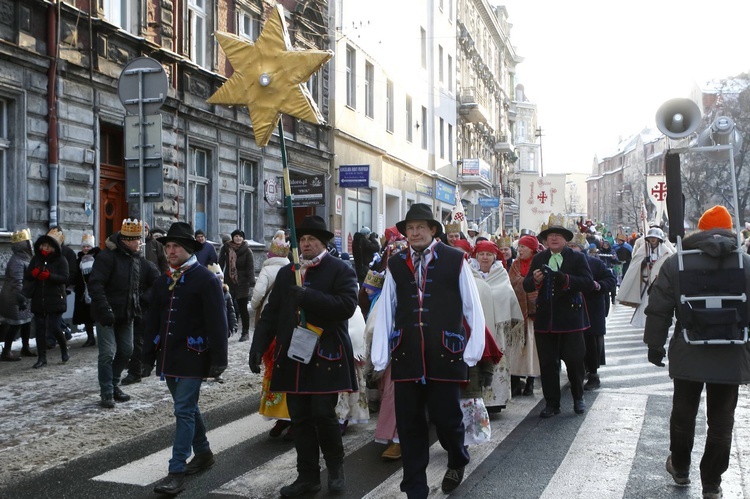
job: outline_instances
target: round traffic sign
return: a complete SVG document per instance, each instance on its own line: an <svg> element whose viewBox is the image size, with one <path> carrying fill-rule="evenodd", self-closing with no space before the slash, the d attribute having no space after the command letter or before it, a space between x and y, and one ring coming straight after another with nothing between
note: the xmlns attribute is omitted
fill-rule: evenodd
<svg viewBox="0 0 750 499"><path fill-rule="evenodd" d="M166 100L168 85L166 73L161 63L151 58L145 57L139 57L129 62L123 69L118 81L118 93L121 103L130 114L139 114L139 104L143 100L143 114L154 114Z"/></svg>

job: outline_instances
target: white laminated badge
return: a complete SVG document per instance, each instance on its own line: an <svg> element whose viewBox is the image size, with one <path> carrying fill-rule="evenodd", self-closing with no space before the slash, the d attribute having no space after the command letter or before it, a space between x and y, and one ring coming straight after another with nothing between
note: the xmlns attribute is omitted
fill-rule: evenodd
<svg viewBox="0 0 750 499"><path fill-rule="evenodd" d="M305 364L309 363L315 351L319 337L314 331L303 327L296 327L293 332L291 342L288 351L288 357L294 360Z"/></svg>

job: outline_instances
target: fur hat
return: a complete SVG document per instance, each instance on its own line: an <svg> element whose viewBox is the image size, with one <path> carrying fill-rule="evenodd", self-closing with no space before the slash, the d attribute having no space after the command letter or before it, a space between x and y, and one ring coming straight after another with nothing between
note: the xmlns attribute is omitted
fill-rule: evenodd
<svg viewBox="0 0 750 499"><path fill-rule="evenodd" d="M125 219L122 223L120 234L121 239L127 240L140 239L143 237L143 222L136 219Z"/></svg>
<svg viewBox="0 0 750 499"><path fill-rule="evenodd" d="M224 275L220 266L216 263L212 263L207 266L207 269L216 275L223 278Z"/></svg>
<svg viewBox="0 0 750 499"><path fill-rule="evenodd" d="M92 234L84 233L82 236L81 242L81 246L88 246L93 247L95 246L95 242L94 237Z"/></svg>
<svg viewBox="0 0 750 499"><path fill-rule="evenodd" d="M288 257L290 247L290 243L286 241L285 234L284 230L277 230L271 242L268 254L269 257Z"/></svg>
<svg viewBox="0 0 750 499"><path fill-rule="evenodd" d="M731 215L726 208L720 205L716 205L703 213L699 220L698 225L698 230L725 229L732 229L733 227Z"/></svg>

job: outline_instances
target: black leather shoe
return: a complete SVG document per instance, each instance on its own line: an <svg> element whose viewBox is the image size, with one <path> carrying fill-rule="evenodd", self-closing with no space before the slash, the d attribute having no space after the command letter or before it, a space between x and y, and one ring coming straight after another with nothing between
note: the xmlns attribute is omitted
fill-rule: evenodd
<svg viewBox="0 0 750 499"><path fill-rule="evenodd" d="M195 455L191 461L187 463L185 471L185 475L191 475L208 469L212 467L215 463L215 459L213 454L210 450L207 452Z"/></svg>
<svg viewBox="0 0 750 499"><path fill-rule="evenodd" d="M578 399L580 400L574 400L574 412L579 415L584 413L586 409L586 405L584 400L582 399Z"/></svg>
<svg viewBox="0 0 750 499"><path fill-rule="evenodd" d="M153 490L155 493L171 495L177 495L185 489L184 484L184 473L170 473L164 479L155 486Z"/></svg>
<svg viewBox="0 0 750 499"><path fill-rule="evenodd" d="M337 494L343 492L346 486L346 481L344 472L343 465L333 468L329 468L328 473L328 487L329 493L333 494Z"/></svg>
<svg viewBox="0 0 750 499"><path fill-rule="evenodd" d="M295 482L280 489L280 495L283 497L297 497L306 493L317 492L321 490L321 486L319 482L309 482L298 478Z"/></svg>
<svg viewBox="0 0 750 499"><path fill-rule="evenodd" d="M130 400L131 400L131 396L125 393L118 387L114 387L113 393L113 397L116 402L126 402Z"/></svg>
<svg viewBox="0 0 750 499"><path fill-rule="evenodd" d="M142 380L140 376L135 376L132 374L128 374L128 375L120 381L121 385L128 385L136 383L140 383Z"/></svg>
<svg viewBox="0 0 750 499"><path fill-rule="evenodd" d="M525 396L529 396L533 395L534 391L534 387L535 381L534 377L527 377L526 382L526 384L523 391L523 395Z"/></svg>
<svg viewBox="0 0 750 499"><path fill-rule="evenodd" d="M108 409L112 409L116 406L115 405L114 399L110 396L102 396L99 405L104 408Z"/></svg>
<svg viewBox="0 0 750 499"><path fill-rule="evenodd" d="M590 391L595 390L599 388L601 384L599 375L597 374L590 373L586 382L584 386L584 391Z"/></svg>
<svg viewBox="0 0 750 499"><path fill-rule="evenodd" d="M36 353L31 350L28 346L23 346L21 350L21 356L24 357L36 357L37 355Z"/></svg>
<svg viewBox="0 0 750 499"><path fill-rule="evenodd" d="M462 468L454 469L448 468L444 476L441 486L443 493L448 494L455 490L459 486L463 479L464 473L464 467L460 467Z"/></svg>
<svg viewBox="0 0 750 499"><path fill-rule="evenodd" d="M547 406L540 414L541 419L542 418L549 418L558 414L560 414L560 410L559 407L555 407Z"/></svg>
<svg viewBox="0 0 750 499"><path fill-rule="evenodd" d="M47 363L46 358L38 358L37 362L31 367L36 368L46 367L47 365Z"/></svg>

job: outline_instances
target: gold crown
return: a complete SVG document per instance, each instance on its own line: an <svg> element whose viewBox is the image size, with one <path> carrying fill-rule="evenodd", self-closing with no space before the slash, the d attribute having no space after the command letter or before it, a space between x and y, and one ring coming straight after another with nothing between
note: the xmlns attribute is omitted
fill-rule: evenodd
<svg viewBox="0 0 750 499"><path fill-rule="evenodd" d="M377 288L379 289L383 287L385 278L383 274L377 272L370 269L367 274L364 281L364 285L367 285L371 287Z"/></svg>
<svg viewBox="0 0 750 499"><path fill-rule="evenodd" d="M277 256L286 257L289 255L290 243L286 241L285 234L283 230L278 230L274 236L272 240L270 245L269 252Z"/></svg>
<svg viewBox="0 0 750 499"><path fill-rule="evenodd" d="M95 240L93 235L88 233L84 233L82 236L81 242L81 246L89 246L94 247L95 245Z"/></svg>
<svg viewBox="0 0 750 499"><path fill-rule="evenodd" d="M548 225L551 226L556 226L565 227L565 216L561 214L550 214L549 218L549 222Z"/></svg>
<svg viewBox="0 0 750 499"><path fill-rule="evenodd" d="M11 242L14 243L25 241L31 241L31 235L30 230L27 228L12 233L11 238Z"/></svg>
<svg viewBox="0 0 750 499"><path fill-rule="evenodd" d="M511 247L513 242L513 240L512 236L508 235L506 236L498 236L496 240L497 246L500 248L507 247Z"/></svg>
<svg viewBox="0 0 750 499"><path fill-rule="evenodd" d="M47 235L57 240L60 245L64 244L65 237L63 232L60 228L56 227L52 227L47 233Z"/></svg>
<svg viewBox="0 0 750 499"><path fill-rule="evenodd" d="M121 232L121 236L128 238L141 238L143 235L143 222L136 219L126 219L122 221Z"/></svg>
<svg viewBox="0 0 750 499"><path fill-rule="evenodd" d="M461 226L460 222L453 222L445 224L445 232L446 234L451 233L456 233L461 232Z"/></svg>
<svg viewBox="0 0 750 499"><path fill-rule="evenodd" d="M583 233L578 232L574 237L572 241L573 244L581 245L587 248L589 244L584 233Z"/></svg>

